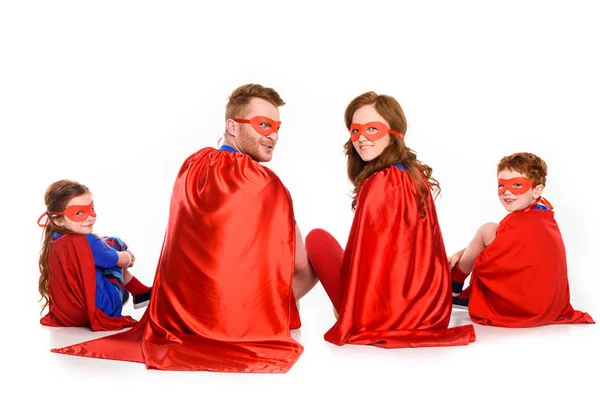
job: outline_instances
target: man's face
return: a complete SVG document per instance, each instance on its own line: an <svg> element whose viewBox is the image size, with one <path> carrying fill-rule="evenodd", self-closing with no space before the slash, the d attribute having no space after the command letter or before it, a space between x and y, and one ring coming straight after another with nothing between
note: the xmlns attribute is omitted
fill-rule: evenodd
<svg viewBox="0 0 600 400"><path fill-rule="evenodd" d="M258 162L267 162L272 159L272 155L278 139L278 132L273 132L265 136L258 133L250 123L235 123L239 125L234 139L240 152L246 154ZM243 118L249 120L257 116L266 117L274 121L280 121L280 116L279 109L275 106L267 101L259 98L251 98L249 106L249 112Z"/></svg>

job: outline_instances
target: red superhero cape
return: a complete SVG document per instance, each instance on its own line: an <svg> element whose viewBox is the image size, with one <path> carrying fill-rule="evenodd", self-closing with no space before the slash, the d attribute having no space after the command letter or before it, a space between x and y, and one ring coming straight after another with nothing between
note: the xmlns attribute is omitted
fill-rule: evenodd
<svg viewBox="0 0 600 400"><path fill-rule="evenodd" d="M572 309L570 298L565 248L553 211L531 209L510 213L502 220L497 229L496 237L492 243L480 253L474 265L470 286L469 312L473 321L481 324L508 327L530 327L551 324L578 323L595 323L589 314Z"/></svg>
<svg viewBox="0 0 600 400"><path fill-rule="evenodd" d="M92 253L87 239L82 235L64 235L52 242L48 262L50 273L49 288L49 313L39 320L42 325L57 327L89 327L95 331L119 330L134 325L137 321L128 316L116 317L110 317L95 306L96 280L96 270Z"/></svg>
<svg viewBox="0 0 600 400"><path fill-rule="evenodd" d="M365 180L358 194L356 212L344 255L342 271L342 303L338 321L325 335L326 340L339 346L345 343L366 344L389 348L466 345L476 339L472 324L448 329L452 307L450 271L434 204L430 196L426 204L426 217L419 217L419 201L414 184L407 171L392 166L377 173Z"/></svg>
<svg viewBox="0 0 600 400"><path fill-rule="evenodd" d="M291 199L286 189L274 173L244 155L206 148L190 156L179 171L172 193L169 221L156 273L151 300L143 319L130 331L53 351L65 354L145 363L148 368L171 370L198 370L228 372L261 372L280 373L287 372L302 353L303 347L291 338L289 329L299 327L300 323L292 292L295 240L294 218Z"/></svg>

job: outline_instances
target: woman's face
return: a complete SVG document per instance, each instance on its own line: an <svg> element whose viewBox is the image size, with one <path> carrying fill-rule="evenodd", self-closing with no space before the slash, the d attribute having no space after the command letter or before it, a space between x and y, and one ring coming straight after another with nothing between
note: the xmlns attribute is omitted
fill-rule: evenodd
<svg viewBox="0 0 600 400"><path fill-rule="evenodd" d="M379 156L390 143L390 135L386 134L379 139L375 140L370 139L369 136L377 134L377 129L373 127L367 127L363 135L362 133L357 140L353 142L353 146L363 161L368 162L373 160ZM376 110L374 105L365 105L356 110L352 118L352 123L360 124L363 125L372 122L379 122L385 124L389 129L390 125Z"/></svg>

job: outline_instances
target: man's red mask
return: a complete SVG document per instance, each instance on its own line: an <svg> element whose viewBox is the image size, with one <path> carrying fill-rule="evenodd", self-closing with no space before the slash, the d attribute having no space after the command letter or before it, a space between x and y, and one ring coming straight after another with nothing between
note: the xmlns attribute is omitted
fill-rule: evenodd
<svg viewBox="0 0 600 400"><path fill-rule="evenodd" d="M268 136L272 133L277 133L279 130L282 121L275 121L269 118L262 116L256 116L248 120L246 119L233 119L235 122L251 124L255 131L260 134L264 136Z"/></svg>

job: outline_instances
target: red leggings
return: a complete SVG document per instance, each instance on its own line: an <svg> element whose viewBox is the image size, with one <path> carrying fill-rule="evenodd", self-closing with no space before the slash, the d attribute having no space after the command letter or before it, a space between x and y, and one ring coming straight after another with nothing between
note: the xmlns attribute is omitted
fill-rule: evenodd
<svg viewBox="0 0 600 400"><path fill-rule="evenodd" d="M335 309L339 312L341 304L342 291L341 284L341 270L344 251L340 245L333 236L324 230L320 229L315 229L308 234L305 240L306 249L308 258L317 276L321 282Z"/></svg>

